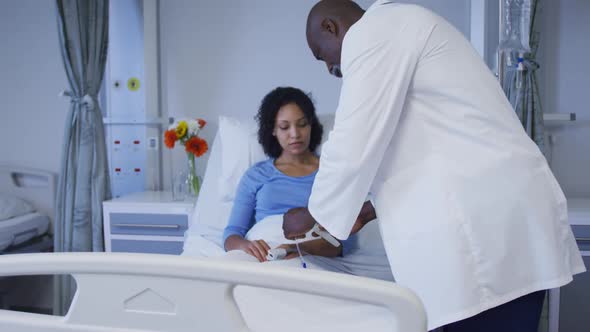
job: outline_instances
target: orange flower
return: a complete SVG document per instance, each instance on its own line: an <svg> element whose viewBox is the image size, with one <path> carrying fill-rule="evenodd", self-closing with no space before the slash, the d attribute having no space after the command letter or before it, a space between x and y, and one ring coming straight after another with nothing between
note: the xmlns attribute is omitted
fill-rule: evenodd
<svg viewBox="0 0 590 332"><path fill-rule="evenodd" d="M169 130L165 131L164 138L164 142L166 146L167 147L171 149L174 148L177 137L176 133L174 129Z"/></svg>
<svg viewBox="0 0 590 332"><path fill-rule="evenodd" d="M208 145L206 141L196 136L191 138L186 142L185 147L186 151L189 152L193 153L196 157L199 157L203 155L208 149Z"/></svg>
<svg viewBox="0 0 590 332"><path fill-rule="evenodd" d="M199 126L199 128L203 128L207 123L205 120L198 118L200 119L197 119Z"/></svg>

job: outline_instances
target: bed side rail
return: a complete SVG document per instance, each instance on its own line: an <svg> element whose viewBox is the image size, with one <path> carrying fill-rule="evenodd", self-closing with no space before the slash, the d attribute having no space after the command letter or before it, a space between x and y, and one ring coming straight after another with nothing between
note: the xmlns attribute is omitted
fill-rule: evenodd
<svg viewBox="0 0 590 332"><path fill-rule="evenodd" d="M113 253L43 253L0 256L0 276L35 275L72 275L78 287L69 311L64 317L42 315L0 310L0 331L28 332L37 331L168 331L249 331L235 301L233 289L238 285L245 285L317 295L372 304L383 307L391 312L395 323L391 331L426 331L426 316L420 300L409 290L395 284L382 281L327 272L284 268L241 262L228 262L164 255Z"/></svg>

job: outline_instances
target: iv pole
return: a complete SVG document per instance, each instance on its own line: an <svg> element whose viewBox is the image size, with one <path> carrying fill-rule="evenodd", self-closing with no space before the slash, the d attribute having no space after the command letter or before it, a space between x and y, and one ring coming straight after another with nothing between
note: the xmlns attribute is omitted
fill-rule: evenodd
<svg viewBox="0 0 590 332"><path fill-rule="evenodd" d="M505 56L504 51L500 48L498 48L497 55L497 62L498 80L502 86L504 80L505 74ZM504 0L499 0L499 22L498 26L499 36L498 34L500 40L503 34L504 20Z"/></svg>

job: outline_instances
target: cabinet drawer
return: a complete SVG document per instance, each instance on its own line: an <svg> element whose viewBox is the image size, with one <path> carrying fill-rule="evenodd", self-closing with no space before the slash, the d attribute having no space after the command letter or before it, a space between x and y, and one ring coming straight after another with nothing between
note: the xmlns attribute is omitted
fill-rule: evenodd
<svg viewBox="0 0 590 332"><path fill-rule="evenodd" d="M576 239L578 246L581 251L590 251L590 226L584 225L572 225L572 230Z"/></svg>
<svg viewBox="0 0 590 332"><path fill-rule="evenodd" d="M185 214L157 214L135 213L126 213L114 212L109 214L110 222L110 234L142 235L178 236L183 236L188 226L188 216Z"/></svg>
<svg viewBox="0 0 590 332"><path fill-rule="evenodd" d="M111 248L112 252L144 253L163 254L178 255L182 253L183 247L183 242L177 241L158 241L136 240L127 240L113 239L111 242Z"/></svg>

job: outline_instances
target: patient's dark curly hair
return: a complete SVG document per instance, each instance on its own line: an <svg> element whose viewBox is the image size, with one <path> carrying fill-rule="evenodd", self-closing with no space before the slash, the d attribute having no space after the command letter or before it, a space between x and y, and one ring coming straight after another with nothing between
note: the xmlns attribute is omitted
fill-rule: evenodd
<svg viewBox="0 0 590 332"><path fill-rule="evenodd" d="M299 89L291 87L278 87L266 95L262 101L256 117L259 126L258 133L258 141L263 147L265 154L272 158L278 158L283 150L275 136L273 136L273 132L275 125L276 117L280 108L288 104L295 103L303 112L306 119L311 126L311 134L309 146L309 150L313 153L321 142L323 133L323 127L317 117L314 104L310 97L305 93Z"/></svg>

